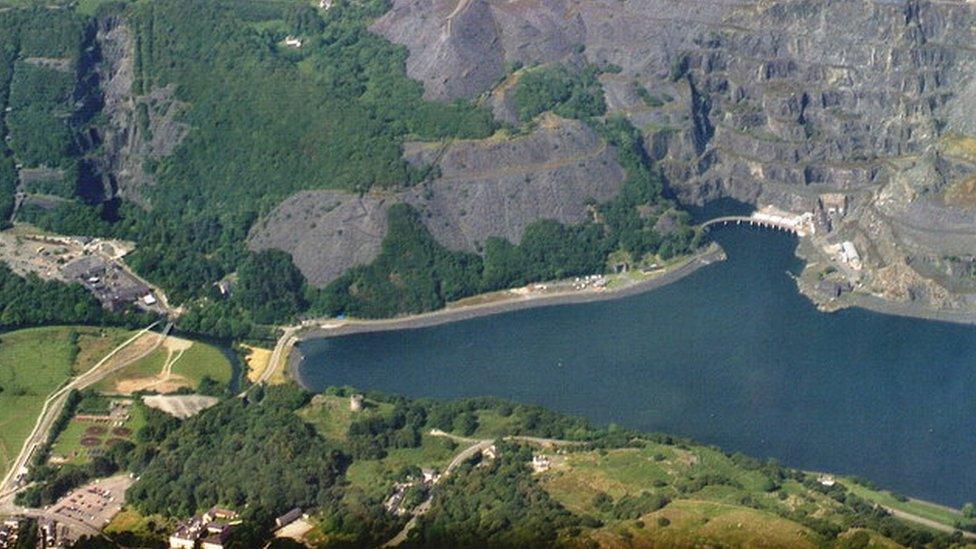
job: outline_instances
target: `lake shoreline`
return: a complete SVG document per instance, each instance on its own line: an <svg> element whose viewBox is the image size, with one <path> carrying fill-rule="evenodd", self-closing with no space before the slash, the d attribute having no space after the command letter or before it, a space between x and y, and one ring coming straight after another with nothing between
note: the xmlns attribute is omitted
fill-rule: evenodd
<svg viewBox="0 0 976 549"><path fill-rule="evenodd" d="M335 322L334 326L323 325L306 328L294 336L296 344L287 358L286 374L302 387L308 389L309 385L301 377L301 366L305 358L300 349L300 343L307 340L346 336L361 333L423 329L439 325L522 310L535 308L616 300L648 292L672 284L713 263L724 261L727 257L723 248L714 242L705 249L687 258L660 275L650 279L636 282L620 288L597 291L591 289L569 292L527 296L515 296L494 302L450 308L398 318L370 320L355 319Z"/></svg>
<svg viewBox="0 0 976 549"><path fill-rule="evenodd" d="M494 397L542 406L600 424L612 423L641 431L670 433L763 458L775 458L792 467L860 476L918 498L958 507L973 497L964 488L976 479L963 465L971 458L974 441L957 435L973 414L973 403L964 397L975 387L976 344L971 325L906 318L855 308L827 317L796 287L802 263L795 238L769 231L734 229L715 232L729 259L659 290L578 307L538 308L411 331L398 330L306 340L293 358L293 376L312 391L341 385L420 398ZM609 286L642 279L639 272L626 277L608 277ZM581 281L567 285L549 284L549 292L580 287ZM525 296L546 293L542 285L525 290ZM943 477L946 469L959 470L957 479ZM837 439L859 442L836 446Z"/></svg>
<svg viewBox="0 0 976 549"><path fill-rule="evenodd" d="M295 337L299 340L344 336L358 333L417 329L470 319L532 308L613 300L619 299L646 292L674 283L704 267L726 259L725 251L717 244L712 244L705 250L690 257L658 276L616 289L612 288L601 291L588 290L527 296L515 296L494 302L449 308L409 316L374 320L354 319L336 322L334 326L325 325L307 328Z"/></svg>

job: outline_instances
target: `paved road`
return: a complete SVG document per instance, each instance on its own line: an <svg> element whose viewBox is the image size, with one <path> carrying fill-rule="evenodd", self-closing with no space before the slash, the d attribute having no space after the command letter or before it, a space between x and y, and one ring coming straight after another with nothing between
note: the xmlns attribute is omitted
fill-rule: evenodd
<svg viewBox="0 0 976 549"><path fill-rule="evenodd" d="M438 482L449 476L452 471L469 459L494 445L494 440L489 439L483 440L471 439L454 435L436 429L431 431L431 435L444 437L458 441L473 442L473 444L457 454L447 466ZM433 497L433 490L426 500L415 509L411 518L401 531L393 538L384 544L383 547L395 547L405 542L411 530L415 527L419 517L423 516L430 508Z"/></svg>
<svg viewBox="0 0 976 549"><path fill-rule="evenodd" d="M301 329L301 326L282 327L283 332L271 354L268 365L252 386L266 383L279 368L283 368L289 354L296 341L295 333ZM238 395L239 398L243 398L247 394L247 389Z"/></svg>
<svg viewBox="0 0 976 549"><path fill-rule="evenodd" d="M520 442L524 442L536 444L545 447L553 447L584 446L590 443L589 442L583 441L576 441L556 439L525 436L508 436L503 440L510 440Z"/></svg>
<svg viewBox="0 0 976 549"><path fill-rule="evenodd" d="M31 433L25 441L18 456L0 485L0 509L12 509L12 499L17 490L15 479L21 471L25 469L35 449L44 443L52 426L61 412L69 393L73 390L81 390L96 383L108 375L128 365L132 360L110 368L104 367L116 354L159 324L158 320L142 330L110 352L89 370L74 378L47 398ZM172 326L170 322L163 331L163 336L167 335ZM156 348L154 345L146 354Z"/></svg>
<svg viewBox="0 0 976 549"><path fill-rule="evenodd" d="M951 534L957 531L961 532L964 538L976 540L976 533L969 532L960 530L945 524L923 517L895 509L883 506L883 508L889 512L895 517L907 521L922 525L940 531Z"/></svg>

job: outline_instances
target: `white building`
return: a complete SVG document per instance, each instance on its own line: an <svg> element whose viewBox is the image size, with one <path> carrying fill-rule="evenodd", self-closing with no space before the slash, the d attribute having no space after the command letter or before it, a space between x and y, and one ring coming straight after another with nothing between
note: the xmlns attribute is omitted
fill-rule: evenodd
<svg viewBox="0 0 976 549"><path fill-rule="evenodd" d="M854 269L859 271L862 267L861 260L858 252L854 245L851 241L844 241L841 245L841 251L840 256L842 260L850 265Z"/></svg>

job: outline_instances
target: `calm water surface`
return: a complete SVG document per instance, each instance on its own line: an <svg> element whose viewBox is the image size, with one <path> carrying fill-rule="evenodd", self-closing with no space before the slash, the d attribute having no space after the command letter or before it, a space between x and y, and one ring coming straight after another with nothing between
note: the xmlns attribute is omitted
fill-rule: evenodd
<svg viewBox="0 0 976 549"><path fill-rule="evenodd" d="M668 287L620 300L519 311L418 330L363 334L304 342L301 375L312 388L347 385L416 397L498 396L634 428L678 434L758 457L775 457L788 466L865 476L892 490L953 505L976 499L976 327L881 315L858 309L822 315L797 290L787 272L798 272L801 265L793 254L796 240L781 233L744 228L726 228L713 233L729 254L729 260L708 267Z"/></svg>

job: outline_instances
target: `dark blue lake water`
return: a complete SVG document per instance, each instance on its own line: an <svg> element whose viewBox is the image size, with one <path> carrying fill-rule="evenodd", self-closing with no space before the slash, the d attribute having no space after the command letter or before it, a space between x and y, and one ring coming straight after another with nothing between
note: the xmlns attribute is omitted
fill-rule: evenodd
<svg viewBox="0 0 976 549"><path fill-rule="evenodd" d="M880 315L860 309L823 315L798 292L787 271L799 271L794 239L781 233L747 228L726 228L713 233L730 257L665 288L619 300L525 310L423 329L355 335L304 342L301 375L310 386L348 385L417 397L499 396L642 430L668 432L762 458L775 457L788 466L864 476L892 490L953 505L976 499L976 327Z"/></svg>

